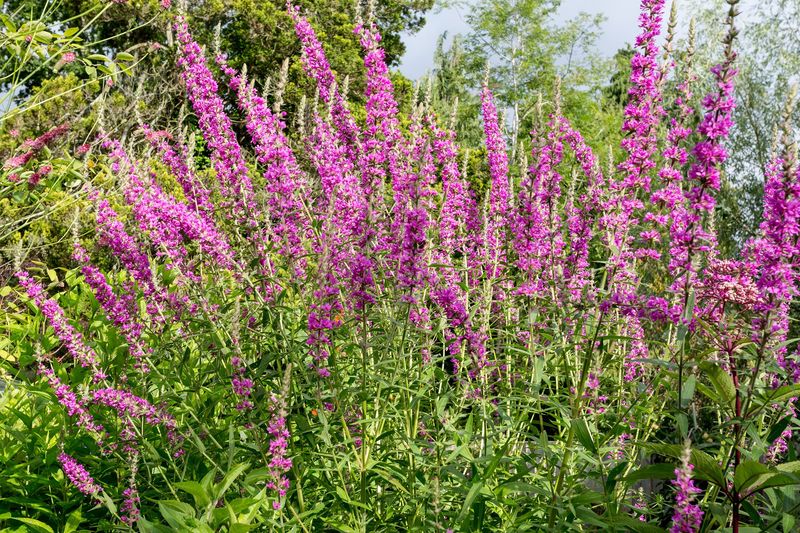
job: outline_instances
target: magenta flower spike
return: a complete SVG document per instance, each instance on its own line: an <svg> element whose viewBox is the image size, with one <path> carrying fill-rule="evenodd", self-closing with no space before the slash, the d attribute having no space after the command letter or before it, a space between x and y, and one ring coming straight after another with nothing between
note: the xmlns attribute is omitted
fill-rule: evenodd
<svg viewBox="0 0 800 533"><path fill-rule="evenodd" d="M696 496L700 494L701 490L697 488L692 479L692 471L694 467L689 461L689 453L688 448L682 460L682 465L675 470L676 479L671 482L676 490L676 502L673 511L672 525L669 533L696 533L702 524L703 512L698 505L694 503Z"/></svg>
<svg viewBox="0 0 800 533"><path fill-rule="evenodd" d="M224 56L217 56L217 62L228 77L231 89L237 93L238 106L245 113L246 127L253 143L257 159L264 169L265 184L267 195L267 205L272 222L271 226L280 254L292 264L296 277L302 277L305 266L303 241L311 237L310 223L302 200L309 195L306 173L299 166L283 132L285 125L278 117L274 115L263 98L257 94L253 86L248 84L235 70L228 66Z"/></svg>
<svg viewBox="0 0 800 533"><path fill-rule="evenodd" d="M175 146L170 143L171 137L169 133L164 131L154 131L147 125L142 125L143 130L148 141L160 153L162 161L177 179L183 190L189 206L194 210L209 217L213 214L214 208L209 196L209 192L188 166L188 150L186 146L174 142Z"/></svg>
<svg viewBox="0 0 800 533"><path fill-rule="evenodd" d="M485 142L488 154L489 170L491 181L488 212L485 223L486 227L485 231L486 237L484 257L486 271L490 278L497 278L502 273L502 265L505 260L505 228L509 227L510 209L509 211L510 191L508 161L508 156L506 150L506 142L502 134L498 120L498 116L492 93L488 86L484 86L481 98L484 124Z"/></svg>
<svg viewBox="0 0 800 533"><path fill-rule="evenodd" d="M208 66L202 50L197 42L192 38L185 20L180 16L175 24L178 42L180 43L178 61L189 99L197 116L200 129L212 153L212 161L227 207L231 207L234 220L240 223L249 223L254 207L254 194L247 167L240 146L232 129L231 122L224 109L224 103L218 94L218 87Z"/></svg>
<svg viewBox="0 0 800 533"><path fill-rule="evenodd" d="M58 460L61 465L65 475L73 485L82 493L96 500L102 491L102 489L94 480L83 465L70 456L62 452L58 457Z"/></svg>
<svg viewBox="0 0 800 533"><path fill-rule="evenodd" d="M109 284L104 274L95 266L91 264L88 254L80 245L76 245L73 256L81 265L81 271L87 284L91 287L94 294L109 319L120 331L128 344L129 352L135 361L135 368L145 373L149 370L143 359L152 351L142 341L141 337L143 326L138 317L135 297L135 293L131 290L124 291L125 295L121 297L117 295Z"/></svg>
<svg viewBox="0 0 800 533"><path fill-rule="evenodd" d="M94 350L84 342L83 336L69 322L63 310L56 301L47 297L44 287L24 271L18 271L16 276L29 297L43 314L54 331L57 338L61 341L70 357L78 364L83 367L92 369L95 381L101 381L106 378L106 374L100 369L100 362Z"/></svg>

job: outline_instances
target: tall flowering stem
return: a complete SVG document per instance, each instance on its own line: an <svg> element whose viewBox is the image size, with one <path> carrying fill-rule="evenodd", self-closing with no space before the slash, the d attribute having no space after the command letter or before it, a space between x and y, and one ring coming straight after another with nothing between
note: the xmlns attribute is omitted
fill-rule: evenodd
<svg viewBox="0 0 800 533"><path fill-rule="evenodd" d="M272 222L272 231L277 241L278 252L293 266L295 276L302 277L305 261L301 258L306 254L302 243L310 237L310 222L302 200L309 195L306 175L298 164L283 130L285 125L278 116L274 115L265 101L245 79L227 64L224 56L220 55L216 60L228 78L231 89L236 92L238 105L245 114L246 127L253 143L258 162L264 167L265 186L267 194L267 205Z"/></svg>
<svg viewBox="0 0 800 533"><path fill-rule="evenodd" d="M502 266L506 259L505 248L505 230L509 227L510 207L510 192L508 155L506 149L506 143L500 128L497 111L492 93L488 86L484 85L481 95L482 111L484 126L485 142L488 154L489 170L491 180L488 210L485 222L484 268L490 279L498 278L503 270Z"/></svg>
<svg viewBox="0 0 800 533"><path fill-rule="evenodd" d="M157 248L157 255L167 257L172 261L172 266L191 279L199 282L199 278L189 261L189 253L184 243L186 239L197 243L201 252L205 253L215 265L230 270L234 269L233 253L225 237L208 217L203 217L183 203L166 194L153 180L143 178L119 142L115 140L104 141L104 147L111 150L112 169L116 172L126 171L126 181L124 189L125 198L132 207L134 217L142 231L147 233L151 241Z"/></svg>
<svg viewBox="0 0 800 533"><path fill-rule="evenodd" d="M181 186L190 207L209 217L213 212L213 205L210 199L209 192L189 166L188 161L188 148L184 145L177 143L171 143L171 135L164 131L155 131L147 125L142 125L143 130L148 141L161 155L161 159L176 178Z"/></svg>
<svg viewBox="0 0 800 533"><path fill-rule="evenodd" d="M224 207L230 207L235 221L244 224L252 224L253 219L247 215L254 211L254 192L241 148L232 129L231 122L224 109L224 103L218 94L218 86L207 64L202 50L197 42L192 38L185 20L180 16L174 25L180 45L178 62L181 68L181 75L186 87L189 99L197 116L200 129L212 153L212 162L217 175L225 201Z"/></svg>
<svg viewBox="0 0 800 533"><path fill-rule="evenodd" d="M729 31L726 40L725 60L712 68L717 90L710 93L703 100L705 114L696 131L703 137L692 149L693 160L689 170L684 203L678 204L674 217L672 233L670 270L678 276L673 284L673 290L684 293L684 306L697 276L696 255L702 252L713 258L716 253L716 236L703 227L703 217L712 213L716 203L713 193L720 189L721 166L727 158L727 152L723 144L727 138L733 125L733 112L735 108L734 81L737 71L733 66L737 55L732 47L737 31L734 26L736 12L736 1L732 1L728 16Z"/></svg>
<svg viewBox="0 0 800 533"><path fill-rule="evenodd" d="M100 362L94 350L84 342L83 336L69 322L63 310L55 300L48 298L42 285L34 279L25 271L18 271L16 276L29 297L43 314L72 359L81 366L92 370L94 380L99 382L107 377L100 367Z"/></svg>
<svg viewBox="0 0 800 533"><path fill-rule="evenodd" d="M181 303L164 288L159 286L152 270L150 261L140 242L126 231L124 223L120 220L119 216L106 199L101 199L96 194L96 216L98 239L99 244L108 247L135 281L146 298L148 312L153 320L158 323L163 323L166 319L165 313L169 305L176 310L182 309Z"/></svg>
<svg viewBox="0 0 800 533"><path fill-rule="evenodd" d="M359 128L347 107L345 98L338 89L336 80L323 48L313 28L308 20L300 14L300 9L288 0L287 9L294 22L295 32L302 45L302 58L303 65L308 75L316 81L320 97L323 102L330 105L333 121L336 126L337 136L344 147L348 150L349 156L354 160L359 157L361 150L359 142Z"/></svg>
<svg viewBox="0 0 800 533"><path fill-rule="evenodd" d="M704 513L694 501L702 491L695 485L691 477L694 466L690 462L690 451L688 445L682 457L682 465L675 470L676 479L671 482L676 490L676 502L674 508L670 533L695 533L699 531Z"/></svg>
<svg viewBox="0 0 800 533"><path fill-rule="evenodd" d="M102 489L95 481L83 465L70 456L62 452L58 457L58 460L61 465L65 475L73 485L81 492L94 500L98 499L102 491Z"/></svg>
<svg viewBox="0 0 800 533"><path fill-rule="evenodd" d="M267 483L267 487L276 493L277 499L273 501L273 509L279 510L290 486L290 481L286 475L292 468L292 461L287 452L290 435L287 423L287 408L286 399L289 393L291 370L291 364L286 369L281 390L279 396L274 394L269 398L269 405L272 416L269 422L267 431L270 437L268 454L270 458L269 466L270 479Z"/></svg>
<svg viewBox="0 0 800 533"><path fill-rule="evenodd" d="M152 351L142 341L141 337L143 325L136 315L137 311L136 304L132 287L127 287L123 296L118 296L108 282L104 274L95 266L91 264L88 254L80 245L76 245L73 256L81 265L81 271L87 284L92 288L93 293L108 317L120 331L128 343L129 354L135 359L135 368L145 373L149 370L144 358Z"/></svg>
<svg viewBox="0 0 800 533"><path fill-rule="evenodd" d="M84 398L80 398L71 388L60 380L51 367L45 365L44 363L39 363L39 374L44 376L59 401L65 408L69 416L77 417L77 425L91 434L98 436L101 443L105 433L102 425L96 422L91 414L87 409L87 402Z"/></svg>

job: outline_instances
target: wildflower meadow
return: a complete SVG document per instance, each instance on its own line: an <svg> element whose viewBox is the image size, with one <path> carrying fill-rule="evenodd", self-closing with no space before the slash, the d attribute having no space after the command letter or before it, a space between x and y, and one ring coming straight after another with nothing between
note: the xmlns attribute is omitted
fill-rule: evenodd
<svg viewBox="0 0 800 533"><path fill-rule="evenodd" d="M3 10L6 96L17 100L4 108L0 192L5 258L0 274L0 531L16 532L479 531L790 532L800 529L797 308L800 270L800 192L793 91L771 109L778 122L764 167L763 194L751 235L733 247L720 245L718 199L724 192L739 97L739 0L726 0L716 12L719 38L706 43L664 0L641 0L637 36L626 63L622 106L603 108L614 128L586 133L570 116L577 85L555 77L528 106L509 106L493 65L480 68L473 108L438 99L436 82L410 84L390 70L379 15L390 3L351 5L338 14L352 35L359 72L350 76L330 59L352 43L315 24L315 2L282 2L261 33L282 32L281 49L297 51L266 79L224 45L235 17L215 30L184 2L93 2L79 29L55 8ZM89 26L107 24L108 13L137 7L145 18L120 33L142 41L122 50L89 54ZM467 108L481 143L467 150L456 127ZM164 30L163 41L147 36L148 23ZM710 70L697 58L702 53L714 57ZM100 51L115 41L97 37Z"/></svg>

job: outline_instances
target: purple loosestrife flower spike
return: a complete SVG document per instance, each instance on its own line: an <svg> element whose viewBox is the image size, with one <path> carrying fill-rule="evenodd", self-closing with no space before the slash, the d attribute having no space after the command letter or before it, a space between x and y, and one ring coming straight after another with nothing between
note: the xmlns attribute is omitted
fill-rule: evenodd
<svg viewBox="0 0 800 533"><path fill-rule="evenodd" d="M359 134L359 128L347 107L343 96L337 89L336 80L322 46L308 20L300 14L300 9L288 1L287 9L295 24L295 32L302 44L302 63L308 75L317 82L320 97L323 103L331 105L332 116L340 142L348 151L351 160L356 160L360 151L358 138Z"/></svg>
<svg viewBox="0 0 800 533"><path fill-rule="evenodd" d="M624 112L623 130L630 135L621 142L629 157L619 166L624 175L621 186L630 192L642 188L649 192L651 184L648 173L655 165L654 157L656 150L656 128L663 111L660 104L661 98L658 81L661 72L658 62L658 47L656 41L660 33L664 0L642 0L639 22L641 32L636 39L636 46L642 50L634 53L631 62L631 70L629 100Z"/></svg>
<svg viewBox="0 0 800 533"><path fill-rule="evenodd" d="M228 76L230 88L237 93L238 106L245 114L247 130L252 140L258 161L265 169L264 174L268 208L279 251L289 263L293 265L296 276L302 277L305 265L301 257L305 255L303 241L311 236L310 223L302 200L309 195L307 177L297 162L283 131L285 125L270 109L265 101L246 80L227 64L224 56L217 56L217 62L222 70Z"/></svg>
<svg viewBox="0 0 800 533"><path fill-rule="evenodd" d="M291 372L291 364L286 368L280 396L272 395L269 400L269 405L272 415L268 425L268 433L270 437L270 441L268 454L270 458L269 466L270 479L266 484L268 488L275 492L278 497L273 503L273 508L278 511L281 507L281 501L286 495L290 485L290 481L286 475L292 468L292 460L287 455L290 436L286 418L287 414L286 401L289 391Z"/></svg>
<svg viewBox="0 0 800 533"><path fill-rule="evenodd" d="M77 417L77 425L89 432L98 435L102 439L105 433L103 426L95 422L93 417L86 408L86 402L75 394L69 386L61 382L52 369L40 363L38 372L45 377L58 400L66 409L68 415Z"/></svg>
<svg viewBox="0 0 800 533"><path fill-rule="evenodd" d="M554 116L548 126L548 132L544 144L540 147L534 146L533 157L535 162L522 179L517 201L517 208L514 212L511 226L514 236L514 247L516 254L516 264L525 279L517 289L518 293L528 296L543 296L549 287L549 283L559 282L563 268L562 257L564 246L561 228L561 218L557 208L557 203L561 195L560 185L562 178L556 168L563 158L563 143L560 137L560 117Z"/></svg>
<svg viewBox="0 0 800 533"><path fill-rule="evenodd" d="M158 249L158 254L168 257L172 262L172 266L191 279L200 281L188 261L188 252L184 244L184 239L188 239L197 243L201 251L209 257L214 264L229 270L234 269L233 253L225 237L208 217L203 217L183 203L166 194L152 179L145 180L140 176L137 168L130 159L118 141L105 141L103 147L111 149L112 169L119 173L124 166L127 173L127 181L124 192L126 200L133 207L133 214L141 230L147 233L151 241Z"/></svg>
<svg viewBox="0 0 800 533"><path fill-rule="evenodd" d="M703 227L704 214L712 213L716 203L713 193L720 188L720 167L727 158L727 152L723 145L733 125L733 112L735 107L734 88L734 79L737 73L733 66L736 56L729 44L725 61L711 69L718 89L702 99L706 112L696 131L703 137L692 149L693 161L689 169L685 197L685 205L680 205L675 215L670 263L671 271L683 274L674 281L673 290L683 292L693 285L697 276L693 259L699 251L713 257L716 253L716 236ZM730 23L732 28L733 21L732 17Z"/></svg>
<svg viewBox="0 0 800 533"><path fill-rule="evenodd" d="M58 459L66 476L69 480L79 491L93 499L97 499L102 491L101 487L97 484L88 472L85 467L70 456L62 452L58 457Z"/></svg>
<svg viewBox="0 0 800 533"><path fill-rule="evenodd" d="M675 470L676 479L671 482L676 489L676 501L673 514L671 533L694 533L698 531L702 522L703 512L697 504L693 503L696 496L701 493L691 478L691 474L694 467L690 462L690 449L687 445L682 458L682 465Z"/></svg>
<svg viewBox="0 0 800 533"><path fill-rule="evenodd" d="M76 245L73 256L81 265L81 270L87 284L91 287L94 294L109 319L120 331L128 344L130 355L135 359L135 368L145 373L149 370L143 359L152 351L142 343L141 336L143 326L136 315L137 311L136 303L133 291L127 291L124 297L117 296L104 275L98 268L91 264L87 253L80 245Z"/></svg>
<svg viewBox="0 0 800 533"><path fill-rule="evenodd" d="M234 220L241 224L255 224L255 220L250 216L254 209L254 195L245 160L233 130L230 119L225 113L224 104L218 93L218 87L208 66L200 46L193 40L185 20L180 16L174 25L180 45L178 62L181 68L181 75L185 83L189 99L198 118L198 125L212 153L212 163L217 175L226 204L222 207L231 207Z"/></svg>
<svg viewBox="0 0 800 533"><path fill-rule="evenodd" d="M171 136L168 132L152 130L148 125L143 125L142 128L148 141L161 154L161 159L176 178L182 189L190 207L208 217L212 215L214 208L209 196L209 192L190 168L187 163L188 157L188 148L184 145L176 143L174 147L170 142Z"/></svg>
<svg viewBox="0 0 800 533"><path fill-rule="evenodd" d="M787 357L787 348L785 344L789 329L789 313L790 303L798 294L797 284L798 276L796 269L800 253L800 174L796 169L786 168L783 159L777 159L767 167L767 180L765 184L763 219L760 227L762 235L747 244L746 255L757 268L756 285L760 294L760 300L755 309L759 316L754 320L754 328L758 333L763 331L775 341L774 353L778 365L787 372L794 383L800 382L800 363L794 358ZM765 321L765 317L770 317L770 322Z"/></svg>
<svg viewBox="0 0 800 533"><path fill-rule="evenodd" d="M138 240L127 232L117 213L112 209L108 201L94 196L97 203L97 213L96 218L98 235L100 244L109 248L122 265L126 269L142 291L147 301L147 310L154 321L161 324L165 319L164 313L167 306L171 306L175 309L181 309L179 302L163 288L158 286L152 271L148 256L142 251L142 247Z"/></svg>
<svg viewBox="0 0 800 533"><path fill-rule="evenodd" d="M434 115L430 112L425 119L432 136L432 150L435 162L441 167L442 187L442 205L439 223L439 242L444 253L449 257L455 252L468 253L470 245L481 237L478 209L474 196L468 184L459 171L457 159L458 155L454 132L439 126Z"/></svg>
<svg viewBox="0 0 800 533"><path fill-rule="evenodd" d="M603 207L605 214L601 219L601 226L607 231L606 244L615 251L609 261L613 275L613 287L612 302L624 305L631 305L635 299L634 288L637 283L637 276L631 263L636 258L631 241L631 230L638 222L636 214L644 205L637 196L641 190L649 191L651 186L649 172L655 165L654 157L657 149L656 129L663 111L658 83L660 73L656 40L660 33L664 0L642 0L639 22L641 31L636 40L636 46L642 50L636 52L631 60L631 70L629 100L624 112L623 130L627 135L621 144L628 157L618 166L623 175L620 181L610 183L612 194ZM651 250L643 250L644 255L652 254Z"/></svg>
<svg viewBox="0 0 800 533"><path fill-rule="evenodd" d="M92 368L95 381L101 381L106 378L106 374L100 369L97 356L93 349L85 343L83 337L69 322L63 310L55 300L46 297L45 289L25 271L21 271L16 274L21 286L25 289L27 294L39 309L53 328L57 338L62 342L67 352L75 362L86 368Z"/></svg>
<svg viewBox="0 0 800 533"><path fill-rule="evenodd" d="M510 208L509 210L510 192L508 161L505 138L503 138L492 93L486 84L482 91L481 99L484 124L485 142L488 154L489 171L491 179L489 203L485 230L486 236L484 261L487 275L491 278L496 278L500 276L505 258L505 232L509 225Z"/></svg>

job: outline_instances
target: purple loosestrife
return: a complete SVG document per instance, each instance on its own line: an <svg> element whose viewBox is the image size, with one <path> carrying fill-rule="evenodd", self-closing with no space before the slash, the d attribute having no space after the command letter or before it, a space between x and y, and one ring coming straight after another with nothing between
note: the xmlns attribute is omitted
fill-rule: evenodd
<svg viewBox="0 0 800 533"><path fill-rule="evenodd" d="M360 23L355 26L355 33L359 35L361 44L365 51L364 63L366 70L366 127L363 133L364 151L369 153L368 143L377 144L373 162L377 170L383 170L383 165L388 165L392 182L402 179L402 175L408 172L408 161L400 157L394 150L404 143L398 116L398 106L394 96L394 89L385 60L385 54L380 45L381 37L374 25L368 28Z"/></svg>
<svg viewBox="0 0 800 533"><path fill-rule="evenodd" d="M695 485L691 477L694 466L689 463L690 457L690 452L688 446L683 455L681 467L675 469L676 479L671 482L676 489L676 502L673 512L672 525L669 533L694 533L698 531L702 523L703 512L697 504L693 503L695 497L702 492Z"/></svg>
<svg viewBox="0 0 800 533"><path fill-rule="evenodd" d="M689 169L685 197L685 205L679 204L673 218L670 270L677 276L672 288L676 292L687 293L694 284L697 277L695 256L700 252L712 257L716 254L716 237L703 227L704 215L712 213L716 203L713 193L720 188L720 167L728 157L723 144L733 126L733 112L735 107L734 88L734 79L737 73L733 66L736 56L732 49L733 32L733 15L729 15L729 21L731 28L724 62L712 68L717 90L707 95L703 100L705 114L696 131L703 137L692 149L693 160Z"/></svg>
<svg viewBox="0 0 800 533"><path fill-rule="evenodd" d="M101 440L105 434L103 426L95 422L93 417L86 408L86 402L75 394L69 386L61 382L52 369L40 362L38 372L45 377L58 400L65 408L69 416L77 417L77 425L88 432L100 436Z"/></svg>
<svg viewBox="0 0 800 533"><path fill-rule="evenodd" d="M639 24L641 31L636 40L636 46L642 50L635 52L631 60L631 68L629 100L624 112L623 131L629 134L622 142L622 147L627 153L627 159L619 166L624 175L620 186L627 191L636 191L642 187L646 192L650 190L651 182L649 172L655 165L654 157L657 145L656 128L663 112L658 81L661 70L658 63L658 47L656 41L660 33L664 0L642 0Z"/></svg>
<svg viewBox="0 0 800 533"><path fill-rule="evenodd" d="M233 369L232 386L234 394L240 398L240 400L236 407L239 411L253 409L253 404L250 400L254 386L254 382L250 379L246 377L246 372L247 368L242 358L238 356L234 356L231 360Z"/></svg>
<svg viewBox="0 0 800 533"><path fill-rule="evenodd" d="M140 499L139 494L135 486L127 487L123 492L124 499L120 509L120 518L122 522L129 526L131 526L137 522L141 517L141 513L139 509L140 503Z"/></svg>
<svg viewBox="0 0 800 533"><path fill-rule="evenodd" d="M168 167L181 186L189 205L196 211L210 217L214 210L208 191L187 164L189 154L186 146L178 144L174 148L170 143L171 136L168 132L152 130L148 125L142 125L143 130L147 139L154 148L160 153L162 162Z"/></svg>
<svg viewBox="0 0 800 533"><path fill-rule="evenodd" d="M313 116L314 126L305 143L306 150L320 180L320 192L317 196L314 208L318 216L323 217L324 222L331 227L321 243L325 245L326 239L335 239L337 247L342 247L350 240L358 236L362 230L360 226L366 206L357 168L348 157L345 148L338 143L332 126L319 115ZM322 247L317 243L316 253L322 252Z"/></svg>
<svg viewBox="0 0 800 533"><path fill-rule="evenodd" d="M148 367L144 360L151 349L143 344L141 337L143 327L137 316L136 302L132 291L125 291L125 296L117 296L101 271L91 263L88 254L80 245L76 245L72 257L81 264L81 270L87 284L91 287L94 294L107 316L120 331L127 342L130 355L135 359L134 367L144 373L149 371Z"/></svg>
<svg viewBox="0 0 800 533"><path fill-rule="evenodd" d="M333 120L339 140L348 152L350 158L354 161L358 158L361 150L359 143L359 129L346 104L344 96L337 89L336 80L321 44L318 39L314 30L308 20L300 14L300 9L288 1L287 9L294 22L295 32L302 45L302 54L301 59L305 70L310 77L316 81L320 97L323 102L330 105Z"/></svg>
<svg viewBox="0 0 800 533"><path fill-rule="evenodd" d="M434 115L430 113L425 116L426 125L430 128L432 137L432 152L436 163L441 166L442 190L442 206L439 220L438 237L441 248L446 255L451 256L455 251L466 255L481 236L479 216L474 196L468 184L459 171L457 159L458 153L453 130L440 128Z"/></svg>
<svg viewBox="0 0 800 533"><path fill-rule="evenodd" d="M473 329L466 306L467 296L461 287L462 277L454 256L458 253L464 256L467 266L473 259L478 247L481 234L479 217L474 197L459 171L457 161L457 148L454 141L455 134L451 130L440 128L433 113L427 113L424 121L431 133L431 147L434 160L441 168L442 188L443 195L438 225L438 246L432 251L433 261L443 266L435 271L431 297L446 318L449 328L445 333L449 355L457 356L463 346L474 362L485 360L485 345L482 338Z"/></svg>
<svg viewBox="0 0 800 533"><path fill-rule="evenodd" d="M225 202L224 207L231 207L232 218L239 224L254 225L256 220L251 216L254 206L254 195L245 160L238 142L232 128L231 122L224 109L224 103L218 94L218 86L208 66L200 46L193 40L185 20L180 16L175 24L175 28L180 45L178 62L191 104L198 119L198 125L211 152L212 163L217 175Z"/></svg>
<svg viewBox="0 0 800 533"><path fill-rule="evenodd" d="M306 141L307 151L320 179L320 193L316 201L315 210L323 220L319 238L315 243L315 252L319 257L316 277L308 317L309 336L307 340L314 362L314 368L323 378L330 375L327 362L333 342L332 334L342 323L343 306L341 300L341 291L349 286L354 307L359 310L372 301L369 292L372 287L372 261L363 249L353 250L352 240L360 240L362 229L362 216L365 211L365 201L361 192L359 179L343 147L338 143L329 123L315 114L313 131Z"/></svg>
<svg viewBox="0 0 800 533"><path fill-rule="evenodd" d="M639 22L641 30L636 40L636 46L642 50L636 52L631 60L631 70L629 100L624 112L623 132L628 135L622 140L622 147L628 156L618 168L622 173L622 180L610 182L611 195L603 207L604 214L601 218L601 226L604 230L605 242L612 250L612 257L608 259L611 272L608 286L612 287L611 302L625 306L631 305L636 301L635 288L638 283L638 277L632 263L638 255L632 248L631 235L632 228L638 223L637 212L645 206L637 196L640 191L649 191L651 186L649 172L655 165L654 158L657 146L656 128L663 110L660 104L661 98L657 83L660 71L657 59L658 51L656 40L660 33L664 0L642 0ZM644 255L652 254L651 250L644 250Z"/></svg>
<svg viewBox="0 0 800 533"><path fill-rule="evenodd" d="M95 500L98 499L102 489L94 480L83 465L79 463L72 457L62 452L57 458L66 476L69 480L79 491Z"/></svg>
<svg viewBox="0 0 800 533"><path fill-rule="evenodd" d="M278 242L279 252L294 268L295 276L302 277L305 266L303 241L311 235L310 223L302 200L308 196L307 176L298 164L283 131L285 124L272 113L264 99L257 94L254 87L226 63L225 57L220 55L216 60L224 73L228 76L230 88L237 93L238 106L245 113L246 127L253 143L258 162L264 167L265 186L267 194L267 205L272 222L272 229Z"/></svg>
<svg viewBox="0 0 800 533"><path fill-rule="evenodd" d="M556 168L563 158L563 144L560 137L560 117L553 117L548 127L548 133L542 146L533 148L534 163L522 179L517 201L517 208L512 215L512 227L517 267L525 278L517 289L517 293L532 297L543 297L550 288L549 284L561 281L563 242L560 216L558 212L558 201L561 195L560 185L562 178ZM536 139L536 131L531 134Z"/></svg>
<svg viewBox="0 0 800 533"><path fill-rule="evenodd" d="M151 404L146 400L127 391L111 388L105 388L92 391L92 399L93 403L110 407L116 410L119 417L122 418L128 417L141 420L150 425L162 425L170 429L175 428L175 420L169 415L164 413Z"/></svg>
<svg viewBox="0 0 800 533"><path fill-rule="evenodd" d="M564 275L569 296L576 302L586 297L591 297L595 295L585 292L592 286L593 274L590 267L589 247L600 206L599 198L606 183L596 157L581 135L563 116L560 122L561 130L561 140L571 149L586 180L586 189L576 198L568 198L565 208L565 213L568 230L567 241L568 250L564 264Z"/></svg>
<svg viewBox="0 0 800 533"><path fill-rule="evenodd" d="M93 372L93 378L96 383L106 378L106 374L100 369L98 358L93 349L85 343L83 337L69 322L63 310L56 301L47 297L44 288L24 271L16 272L17 278L29 297L43 314L54 331L57 338L61 341L70 357L84 368L91 368Z"/></svg>
<svg viewBox="0 0 800 533"><path fill-rule="evenodd" d="M35 139L29 139L23 142L20 146L26 151L5 161L3 169L11 169L24 166L38 154L39 152L58 138L62 136L68 131L70 126L67 122L51 129Z"/></svg>
<svg viewBox="0 0 800 533"><path fill-rule="evenodd" d="M412 172L407 151L408 147L403 137L398 117L398 106L394 96L394 89L385 60L385 55L380 45L381 36L374 25L367 27L360 23L355 26L355 33L359 35L361 44L365 51L364 63L366 70L366 124L361 136L364 179L363 186L368 198L371 211L368 215L370 221L382 213L382 189L387 175L386 171L387 167L395 198L395 209L403 209L407 183ZM397 236L397 227L392 230ZM378 235L378 240L385 236Z"/></svg>
<svg viewBox="0 0 800 533"><path fill-rule="evenodd" d="M136 167L130 159L118 141L106 141L103 147L111 149L112 170L119 172L124 168L127 172L127 181L124 191L125 198L132 207L134 217L142 231L147 233L152 243L157 247L158 253L171 259L172 266L191 279L200 281L189 261L189 255L184 243L185 238L197 243L201 251L211 259L214 264L229 270L234 268L232 252L226 239L209 218L201 216L186 205L168 195L151 179L145 180L141 178Z"/></svg>
<svg viewBox="0 0 800 533"><path fill-rule="evenodd" d="M796 358L788 358L785 343L789 329L789 304L798 295L797 280L797 267L800 260L800 173L779 159L768 166L764 195L763 221L760 226L761 236L747 244L746 254L758 269L756 283L762 299L755 309L758 315L754 322L754 330L773 340L775 344L773 352L779 366L787 372L794 383L800 382L800 364ZM761 339L755 338L756 343Z"/></svg>
<svg viewBox="0 0 800 533"><path fill-rule="evenodd" d="M693 96L691 88L698 78L692 71L693 47L691 42L684 63L683 78L676 87L677 94L674 101L675 115L669 119L669 126L666 138L666 146L661 153L664 163L657 173L662 186L651 195L651 209L643 218L654 228L643 231L639 236L654 246L668 236L669 246L682 240L684 233L685 221L687 214L687 203L684 191L684 178L682 170L688 162L690 156L687 141L692 132L691 123L696 112L690 103ZM668 267L672 277L677 275L678 261L671 254ZM690 41L693 40L690 28Z"/></svg>
<svg viewBox="0 0 800 533"><path fill-rule="evenodd" d="M121 434L126 453L139 453L136 448L137 438L134 430L136 422L143 422L151 426L161 425L166 431L169 442L174 445L180 443L181 438L177 432L177 423L173 416L161 409L155 407L143 398L139 397L128 391L112 388L105 388L92 391L91 399L94 404L109 407L115 410L118 417L123 423Z"/></svg>
<svg viewBox="0 0 800 533"><path fill-rule="evenodd" d="M169 304L172 297L162 288L157 285L148 256L142 251L142 247L138 241L126 231L116 212L112 209L108 201L94 196L97 203L97 213L96 218L98 235L100 244L109 248L122 265L126 269L142 291L147 301L147 311L156 322L164 322L165 304Z"/></svg>
<svg viewBox="0 0 800 533"><path fill-rule="evenodd" d="M286 419L286 408L285 393L289 391L284 391L284 396L279 398L273 394L269 400L272 416L268 425L268 433L270 437L269 452L270 461L268 466L271 479L267 483L267 488L275 491L278 497L273 503L273 508L278 511L281 507L281 500L285 497L290 485L289 479L285 475L292 469L292 459L286 456L290 435Z"/></svg>
<svg viewBox="0 0 800 533"><path fill-rule="evenodd" d="M413 161L418 162L419 167L412 170L402 177L402 182L395 181L395 199L393 224L396 232L392 244L392 257L396 262L394 274L403 293L400 299L415 304L411 314L422 313L413 320L421 320L418 325L426 321L427 310L418 305L418 293L423 290L431 275L428 265L427 232L431 224L429 214L432 208L432 198L435 192L432 186L435 171L430 142L417 116L412 121L411 128L413 140L412 150L409 155Z"/></svg>
<svg viewBox="0 0 800 533"><path fill-rule="evenodd" d="M491 280L500 277L503 269L503 264L506 260L505 247L507 229L510 225L510 190L508 160L506 149L506 142L502 134L498 120L498 116L492 93L485 84L481 93L482 113L484 124L485 142L488 154L489 171L491 179L488 210L485 221L484 266L486 274Z"/></svg>

